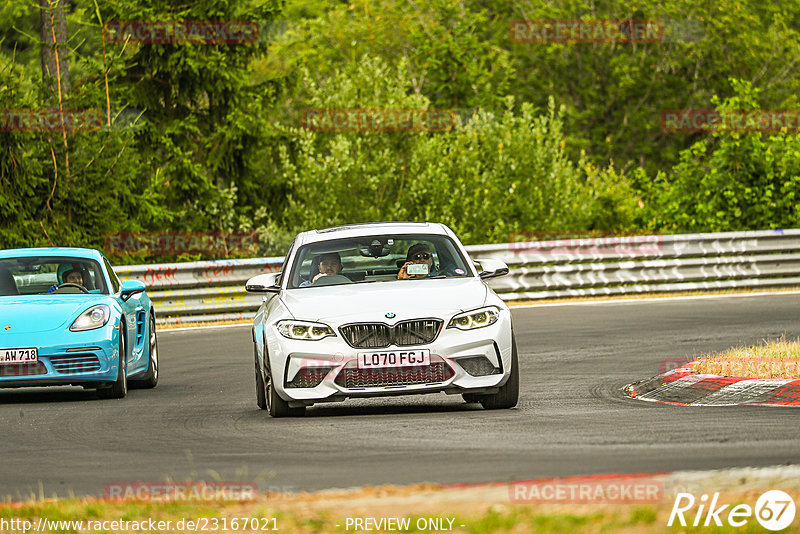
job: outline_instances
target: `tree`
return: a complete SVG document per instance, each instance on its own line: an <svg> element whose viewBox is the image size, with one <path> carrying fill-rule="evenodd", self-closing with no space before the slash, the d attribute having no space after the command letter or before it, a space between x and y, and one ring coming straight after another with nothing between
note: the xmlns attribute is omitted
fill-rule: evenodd
<svg viewBox="0 0 800 534"><path fill-rule="evenodd" d="M41 50L41 62L43 78L50 90L50 94L46 100L52 103L61 103L69 93L70 87L68 60L68 49L67 44L68 40L66 16L69 0L39 0L41 23L41 33L43 44Z"/></svg>

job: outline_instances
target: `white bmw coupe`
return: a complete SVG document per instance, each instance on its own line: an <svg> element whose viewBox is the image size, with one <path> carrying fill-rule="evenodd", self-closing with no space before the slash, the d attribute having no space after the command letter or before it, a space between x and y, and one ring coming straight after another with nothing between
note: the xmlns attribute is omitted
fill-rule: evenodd
<svg viewBox="0 0 800 534"><path fill-rule="evenodd" d="M463 245L447 225L430 223L364 223L299 233L291 246L280 273L263 274L248 280L245 290L264 294L264 300L255 318L253 330L256 394L258 406L274 417L303 415L307 406L350 398L442 392L462 395L466 403L480 402L486 409L511 408L517 404L519 387L518 359L509 308L487 285L484 280L509 273L506 264L496 259L471 260Z"/></svg>

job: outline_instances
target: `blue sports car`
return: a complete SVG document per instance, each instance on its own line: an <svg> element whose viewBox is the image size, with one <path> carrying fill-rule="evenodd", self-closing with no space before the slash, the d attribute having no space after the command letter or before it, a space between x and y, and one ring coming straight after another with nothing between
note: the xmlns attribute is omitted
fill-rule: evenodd
<svg viewBox="0 0 800 534"><path fill-rule="evenodd" d="M96 390L99 396L105 398L123 398L129 387L154 388L158 381L158 354L154 308L143 283L132 280L120 282L107 259L99 251L79 248L30 248L0 250L0 388L59 385L73 385Z"/></svg>

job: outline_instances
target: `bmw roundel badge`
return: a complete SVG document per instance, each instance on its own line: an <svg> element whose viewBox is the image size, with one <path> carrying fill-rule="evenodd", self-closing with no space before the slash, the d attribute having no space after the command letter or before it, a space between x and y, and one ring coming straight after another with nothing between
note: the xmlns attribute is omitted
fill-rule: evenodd
<svg viewBox="0 0 800 534"><path fill-rule="evenodd" d="M396 317L396 314L391 312L385 314L385 317L391 319Z"/></svg>

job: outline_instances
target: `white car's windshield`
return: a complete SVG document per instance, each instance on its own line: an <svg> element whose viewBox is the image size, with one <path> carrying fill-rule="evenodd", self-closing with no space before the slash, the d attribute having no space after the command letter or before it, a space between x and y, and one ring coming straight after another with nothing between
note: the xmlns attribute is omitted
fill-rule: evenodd
<svg viewBox="0 0 800 534"><path fill-rule="evenodd" d="M96 261L84 258L58 257L21 257L15 258L0 259L0 296L48 294L54 295L83 293L108 294L101 267Z"/></svg>
<svg viewBox="0 0 800 534"><path fill-rule="evenodd" d="M382 235L318 242L303 246L298 251L292 268L288 288L317 287L317 286L387 281L459 277L473 276L471 271L452 240L447 236L425 235Z"/></svg>

